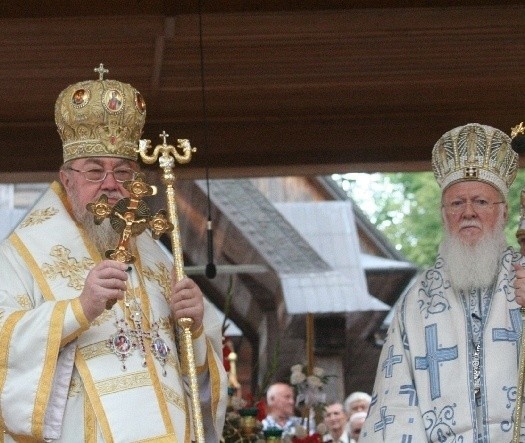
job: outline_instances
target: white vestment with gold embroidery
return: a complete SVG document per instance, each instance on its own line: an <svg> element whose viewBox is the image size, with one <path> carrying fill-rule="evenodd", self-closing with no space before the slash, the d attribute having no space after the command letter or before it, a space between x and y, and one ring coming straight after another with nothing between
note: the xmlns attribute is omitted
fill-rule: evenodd
<svg viewBox="0 0 525 443"><path fill-rule="evenodd" d="M147 331L153 322L160 324L159 335L171 350L164 368L151 352L149 338L145 341L146 362L136 349L125 361L126 370L107 344L109 339L116 331L115 321L124 317L124 304L120 302L97 318L91 325L87 323L78 300L87 274L94 264L102 259L68 214L61 185L54 183L0 248L0 430L0 442L56 440L62 442L190 442L192 438L191 410L186 377L182 376L167 298L170 290L171 261L147 231L136 238L138 253L136 268L140 276L130 291L140 298L144 314L143 325ZM220 320L205 301L204 333L192 340L199 383L205 441L218 441L222 431L226 402L226 376L222 363Z"/></svg>

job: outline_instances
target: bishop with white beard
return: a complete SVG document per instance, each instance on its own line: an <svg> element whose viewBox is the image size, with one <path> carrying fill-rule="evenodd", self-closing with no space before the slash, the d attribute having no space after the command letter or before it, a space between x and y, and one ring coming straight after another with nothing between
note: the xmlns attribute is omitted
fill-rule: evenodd
<svg viewBox="0 0 525 443"><path fill-rule="evenodd" d="M435 145L432 154L432 166L436 179L442 190L441 208L444 230L443 238L434 266L424 271L409 291L398 301L379 362L368 416L360 436L360 442L507 442L512 440L518 376L518 362L521 327L520 307L525 304L525 274L522 255L506 244L503 230L508 218L507 194L516 174L518 157L511 146L511 139L500 130L479 124L468 124L445 133Z"/></svg>

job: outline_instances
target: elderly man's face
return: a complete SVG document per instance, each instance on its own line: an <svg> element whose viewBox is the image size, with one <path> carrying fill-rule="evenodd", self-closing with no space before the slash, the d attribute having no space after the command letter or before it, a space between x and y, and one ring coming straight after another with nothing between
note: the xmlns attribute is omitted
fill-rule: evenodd
<svg viewBox="0 0 525 443"><path fill-rule="evenodd" d="M347 422L347 418L346 414L343 409L343 405L338 403L327 406L324 413L324 422L330 432L338 432L342 430L345 426Z"/></svg>
<svg viewBox="0 0 525 443"><path fill-rule="evenodd" d="M478 181L464 181L453 184L444 191L442 201L445 225L450 234L458 238L466 244L474 245L488 234L493 232L501 218L507 219L507 206L501 194L491 185Z"/></svg>
<svg viewBox="0 0 525 443"><path fill-rule="evenodd" d="M359 418L355 418L358 416L354 416L353 420L351 420L350 430L350 434L351 438L358 442L360 434L360 433L366 418L366 414L359 414Z"/></svg>
<svg viewBox="0 0 525 443"><path fill-rule="evenodd" d="M367 400L361 399L357 399L359 400L354 400L349 406L349 410L348 412L349 416L357 412L362 412L362 411L366 412L368 411L369 403Z"/></svg>
<svg viewBox="0 0 525 443"><path fill-rule="evenodd" d="M135 162L124 159L108 157L95 157L89 158L76 159L68 163L60 172L60 178L70 200L76 202L72 205L83 209L88 203L96 201L104 193L108 198L108 204L113 205L119 200L129 196L129 192L115 178L114 173L108 173L103 181L97 182L88 181L83 173L77 171L88 171L92 170L107 171L116 171L128 169L132 169L138 172L138 166Z"/></svg>
<svg viewBox="0 0 525 443"><path fill-rule="evenodd" d="M273 395L272 406L272 410L275 415L283 417L289 417L293 416L294 412L294 405L295 405L293 389L289 386L285 385L279 385L276 389Z"/></svg>

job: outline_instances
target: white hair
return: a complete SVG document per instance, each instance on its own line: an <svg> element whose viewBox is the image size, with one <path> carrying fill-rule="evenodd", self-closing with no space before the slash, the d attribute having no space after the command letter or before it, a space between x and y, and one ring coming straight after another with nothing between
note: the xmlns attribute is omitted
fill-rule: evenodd
<svg viewBox="0 0 525 443"><path fill-rule="evenodd" d="M350 405L355 401L359 400L363 400L369 402L371 401L371 397L368 393L359 391L356 391L349 395L346 399L344 403L345 410L350 413Z"/></svg>
<svg viewBox="0 0 525 443"><path fill-rule="evenodd" d="M278 383L280 382L270 385L269 387L266 394L266 400L268 405L274 404L273 403L273 401L276 394L282 387L287 387L292 390L292 387L286 383Z"/></svg>

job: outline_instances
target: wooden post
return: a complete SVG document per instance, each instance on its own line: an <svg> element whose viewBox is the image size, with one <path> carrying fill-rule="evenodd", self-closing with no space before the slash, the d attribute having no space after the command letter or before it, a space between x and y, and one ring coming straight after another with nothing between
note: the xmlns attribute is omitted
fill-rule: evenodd
<svg viewBox="0 0 525 443"><path fill-rule="evenodd" d="M307 358L307 375L313 375L314 359L314 342L315 338L314 323L314 318L312 313L306 313L306 336Z"/></svg>

